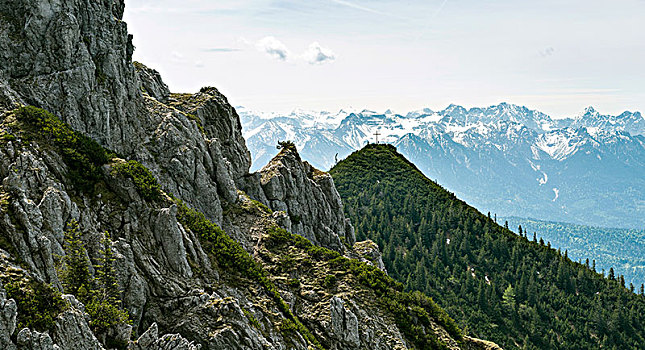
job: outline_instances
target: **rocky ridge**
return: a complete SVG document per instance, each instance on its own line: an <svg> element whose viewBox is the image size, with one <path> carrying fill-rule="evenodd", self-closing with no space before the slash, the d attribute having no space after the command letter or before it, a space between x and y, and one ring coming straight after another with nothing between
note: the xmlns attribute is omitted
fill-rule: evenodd
<svg viewBox="0 0 645 350"><path fill-rule="evenodd" d="M377 249L354 249L353 228L343 214L341 201L330 176L301 161L295 149L286 150L258 173L248 173L251 162L236 111L215 88L205 88L195 94L171 94L156 71L131 61L133 46L122 18L124 1L62 0L52 1L22 0L0 2L0 60L7 63L0 66L0 166L2 215L0 222L0 349L111 349L106 337L129 349L304 349L321 346L330 349L372 348L379 349L416 348L411 336L379 302L375 291L353 274L333 265L341 261L386 279L357 260L343 260L347 255L380 267ZM70 222L78 222L88 260L96 265L101 253L101 243L110 232L109 249L114 253L116 274L123 308L127 310L132 324L111 328L106 335L96 333L84 305L73 295L61 294L60 260L66 255L64 234ZM76 141L84 134L117 153L98 165L91 189L80 189L72 176L77 169L57 137L51 137L20 116L17 105L33 105L52 112L78 134L65 134ZM48 326L20 327L25 320L24 300L9 297L33 292L36 300L46 297L61 308L51 311ZM465 337L457 342L441 321L416 316L425 322L418 330L439 338L449 348L484 348L490 345ZM163 191L153 198L143 191L139 176L120 172L128 158L147 167ZM285 230L305 236L311 243L284 246L275 242ZM232 261L221 260L224 251L212 239L222 239L235 254ZM205 216L186 215L188 206ZM246 271L226 265L244 262ZM142 335L132 341L131 333Z"/></svg>

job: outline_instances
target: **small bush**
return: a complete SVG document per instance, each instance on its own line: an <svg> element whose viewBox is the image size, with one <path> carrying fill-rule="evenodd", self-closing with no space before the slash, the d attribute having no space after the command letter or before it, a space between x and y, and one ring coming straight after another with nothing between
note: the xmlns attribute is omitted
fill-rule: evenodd
<svg viewBox="0 0 645 350"><path fill-rule="evenodd" d="M300 286L300 282L299 279L295 278L291 278L293 279L288 279L287 284L289 286L293 288L296 288Z"/></svg>
<svg viewBox="0 0 645 350"><path fill-rule="evenodd" d="M112 168L112 174L130 178L132 179L137 189L137 192L145 199L151 201L157 201L161 199L162 193L160 185L148 169L139 162L132 160L126 162L114 164Z"/></svg>
<svg viewBox="0 0 645 350"><path fill-rule="evenodd" d="M247 318L248 319L250 324L256 328L256 329L261 330L261 325L259 322L252 313L245 308L242 309L242 310L244 314Z"/></svg>
<svg viewBox="0 0 645 350"><path fill-rule="evenodd" d="M16 139L16 137L14 135L10 134L7 133L7 134L2 135L2 140L7 141L15 141Z"/></svg>
<svg viewBox="0 0 645 350"><path fill-rule="evenodd" d="M336 276L332 274L328 274L323 280L322 284L325 288L329 289L333 288L336 284L337 280Z"/></svg>
<svg viewBox="0 0 645 350"><path fill-rule="evenodd" d="M273 212L271 209L264 204L256 200L253 200L252 198L251 203L254 205L258 208L266 213L272 214Z"/></svg>
<svg viewBox="0 0 645 350"><path fill-rule="evenodd" d="M285 335L291 335L297 332L298 328L295 323L288 319L284 319L280 324L279 327L281 332Z"/></svg>
<svg viewBox="0 0 645 350"><path fill-rule="evenodd" d="M279 141L277 146L276 147L277 149L290 150L296 150L296 146L295 145L292 141L287 140L285 141Z"/></svg>
<svg viewBox="0 0 645 350"><path fill-rule="evenodd" d="M294 225L298 225L301 221L301 217L298 215L290 215L290 219L291 221Z"/></svg>
<svg viewBox="0 0 645 350"><path fill-rule="evenodd" d="M112 300L104 300L94 297L86 306L86 311L90 317L90 326L95 333L96 334L104 334L111 328L120 324L129 323L129 316L127 312L116 305L117 303Z"/></svg>
<svg viewBox="0 0 645 350"><path fill-rule="evenodd" d="M21 278L23 279L13 281L5 280L4 288L7 294L7 298L14 299L17 304L18 314L18 320L17 330L27 327L42 332L53 329L55 318L66 309L66 303L61 297L61 293L46 284L32 280Z"/></svg>
<svg viewBox="0 0 645 350"><path fill-rule="evenodd" d="M69 170L68 176L75 188L85 192L90 192L94 189L94 185L103 178L99 168L109 160L108 154L103 147L90 138L74 131L66 124L47 111L33 106L22 106L15 111L16 118L30 125L35 128L35 136L57 148Z"/></svg>

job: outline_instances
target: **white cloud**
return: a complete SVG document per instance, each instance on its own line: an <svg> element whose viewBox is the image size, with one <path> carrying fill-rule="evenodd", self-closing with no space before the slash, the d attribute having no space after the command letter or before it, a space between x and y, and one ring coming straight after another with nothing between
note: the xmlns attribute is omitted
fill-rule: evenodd
<svg viewBox="0 0 645 350"><path fill-rule="evenodd" d="M272 36L268 36L256 42L256 48L261 52L263 52L275 59L283 61L286 61L290 58L291 54L287 47L279 40Z"/></svg>
<svg viewBox="0 0 645 350"><path fill-rule="evenodd" d="M312 65L317 65L330 63L336 60L336 54L330 49L322 46L317 42L312 42L304 53L300 55L293 55L286 45L276 38L272 36L268 36L256 42L255 46L258 51L262 52L275 59L282 61L286 61L299 60L304 61ZM244 39L240 39L244 42L249 42Z"/></svg>
<svg viewBox="0 0 645 350"><path fill-rule="evenodd" d="M543 50L539 51L540 56L544 58L551 56L555 53L555 49L552 47L548 47Z"/></svg>
<svg viewBox="0 0 645 350"><path fill-rule="evenodd" d="M335 61L336 57L335 53L331 49L323 47L317 42L312 42L308 48L302 56L302 58L310 64L321 64L330 63Z"/></svg>
<svg viewBox="0 0 645 350"><path fill-rule="evenodd" d="M181 53L176 51L172 51L170 55L170 58L171 62L176 63L182 63L186 62L185 56Z"/></svg>

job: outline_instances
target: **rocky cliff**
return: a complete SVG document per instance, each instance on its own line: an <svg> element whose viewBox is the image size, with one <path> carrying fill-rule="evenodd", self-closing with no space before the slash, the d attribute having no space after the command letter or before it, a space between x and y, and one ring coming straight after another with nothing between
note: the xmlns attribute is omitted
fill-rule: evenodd
<svg viewBox="0 0 645 350"><path fill-rule="evenodd" d="M204 88L196 94L171 94L157 72L131 60L133 47L122 17L125 4L120 0L1 0L0 5L0 237L0 349L100 349L111 348L150 349L396 349L433 347L462 348L485 348L492 345L463 336L450 319L428 297L403 293L400 286L383 273L378 247L368 243L357 244L331 177L302 162L295 149L287 148L259 173L249 173L250 161L237 113L215 88ZM127 322L101 319L96 296L110 287L103 281L112 274L118 291L108 306L126 311ZM71 257L86 265L88 280L72 293L70 278Z"/></svg>
<svg viewBox="0 0 645 350"><path fill-rule="evenodd" d="M260 171L262 188L271 209L284 212L288 214L283 225L290 231L301 235L314 243L343 252L343 242L351 247L355 243L354 230L349 220L345 218L340 197L329 174L319 171L306 162L302 162L293 144L286 144L275 158Z"/></svg>

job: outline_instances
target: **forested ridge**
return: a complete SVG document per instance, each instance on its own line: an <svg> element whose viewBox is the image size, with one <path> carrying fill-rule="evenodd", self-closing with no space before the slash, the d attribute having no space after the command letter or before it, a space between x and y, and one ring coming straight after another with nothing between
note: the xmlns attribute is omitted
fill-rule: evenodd
<svg viewBox="0 0 645 350"><path fill-rule="evenodd" d="M587 226L570 223L547 221L528 218L509 217L507 218L498 218L498 222L508 222L509 227L516 233L520 228L531 235L535 232L537 236L547 242L551 242L553 246L562 250L567 250L570 258L577 261L584 261L588 258L592 266L595 261L596 269L607 274L613 269L616 276L624 275L625 285L629 288L633 288L638 293L645 282L645 230L610 228Z"/></svg>
<svg viewBox="0 0 645 350"><path fill-rule="evenodd" d="M429 295L454 318L466 334L491 340L505 348L548 349L641 349L645 343L645 297L628 291L617 276L605 277L584 264L571 261L567 255L532 237L520 236L497 224L490 217L480 213L426 177L390 145L371 145L354 153L330 170L345 206L345 210L355 226L358 239L371 239L378 243L389 274L403 283L408 290L419 290Z"/></svg>

